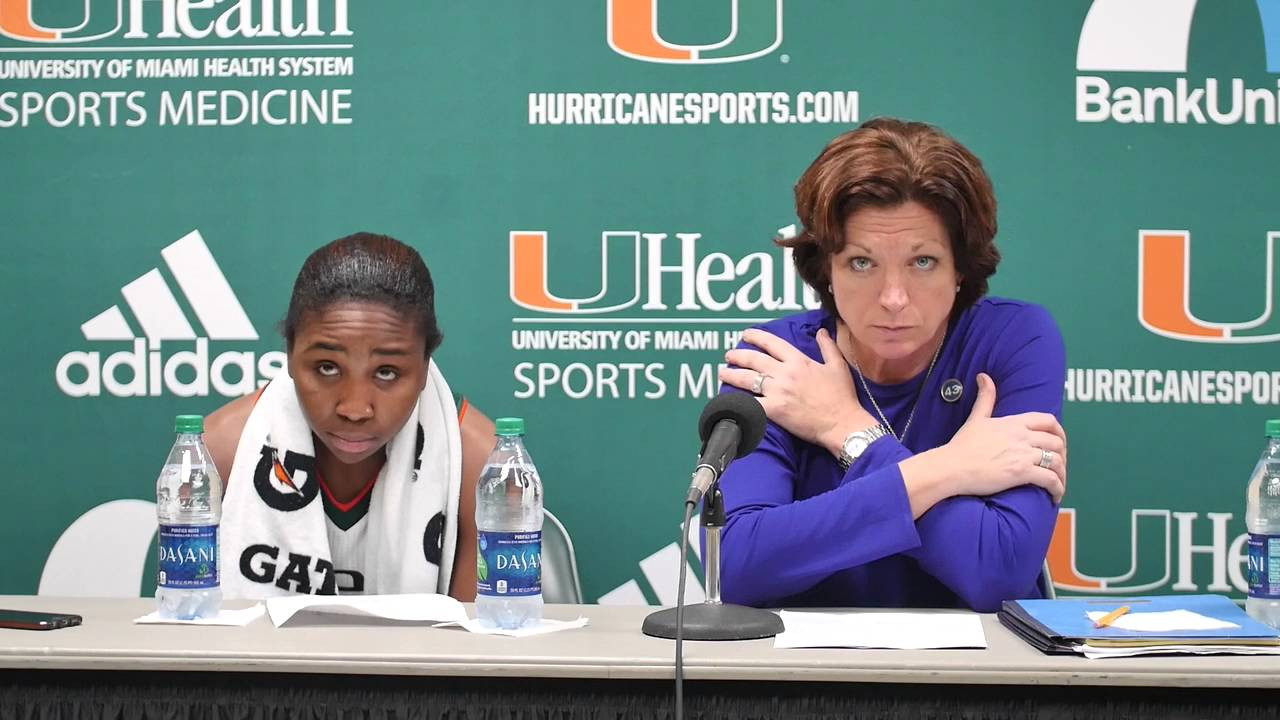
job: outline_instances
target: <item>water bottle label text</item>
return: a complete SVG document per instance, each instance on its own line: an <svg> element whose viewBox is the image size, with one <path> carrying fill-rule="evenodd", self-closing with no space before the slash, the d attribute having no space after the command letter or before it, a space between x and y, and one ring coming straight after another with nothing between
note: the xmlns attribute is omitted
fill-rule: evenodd
<svg viewBox="0 0 1280 720"><path fill-rule="evenodd" d="M159 531L158 585L162 587L176 589L203 589L217 587L219 583L217 525L192 526L186 525L161 525Z"/></svg>
<svg viewBox="0 0 1280 720"><path fill-rule="evenodd" d="M541 531L509 532L494 532L478 531L477 573L477 592L482 595L505 597L525 597L541 594Z"/></svg>
<svg viewBox="0 0 1280 720"><path fill-rule="evenodd" d="M1247 569L1248 593L1249 597L1268 599L1280 599L1280 535L1271 535L1250 533L1248 543L1249 552Z"/></svg>

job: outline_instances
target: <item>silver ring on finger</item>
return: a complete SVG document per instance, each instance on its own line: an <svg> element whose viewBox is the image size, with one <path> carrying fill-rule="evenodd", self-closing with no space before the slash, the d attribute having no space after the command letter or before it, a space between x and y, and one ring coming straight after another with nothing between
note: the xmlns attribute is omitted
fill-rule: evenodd
<svg viewBox="0 0 1280 720"><path fill-rule="evenodd" d="M1040 451L1041 455L1037 465L1041 468L1048 469L1052 467L1054 456L1054 452L1041 448Z"/></svg>
<svg viewBox="0 0 1280 720"><path fill-rule="evenodd" d="M751 389L752 393L759 396L763 396L764 392L764 385L765 381L769 376L761 372L757 372L756 377Z"/></svg>

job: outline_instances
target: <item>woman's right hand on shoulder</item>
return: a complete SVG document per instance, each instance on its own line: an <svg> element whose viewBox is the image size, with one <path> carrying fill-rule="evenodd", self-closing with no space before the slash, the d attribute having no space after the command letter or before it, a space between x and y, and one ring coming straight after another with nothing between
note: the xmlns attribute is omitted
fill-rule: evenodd
<svg viewBox="0 0 1280 720"><path fill-rule="evenodd" d="M719 378L724 383L755 394L769 419L802 440L818 445L837 455L845 436L851 431L870 427L877 423L860 404L848 367L836 343L825 329L819 329L815 338L823 361L813 360L785 340L764 330L752 328L743 333L742 340L761 349L736 348L726 353L725 359L732 367L720 369Z"/></svg>
<svg viewBox="0 0 1280 720"><path fill-rule="evenodd" d="M969 417L944 448L953 469L954 484L952 495L989 496L1017 486L1030 484L1046 489L1056 505L1064 495L1066 484L1066 434L1055 416L1049 413L1031 412L992 418L996 397L996 387L990 376L981 372L977 379L979 391ZM1040 465L1045 458L1042 450L1052 454L1047 467Z"/></svg>

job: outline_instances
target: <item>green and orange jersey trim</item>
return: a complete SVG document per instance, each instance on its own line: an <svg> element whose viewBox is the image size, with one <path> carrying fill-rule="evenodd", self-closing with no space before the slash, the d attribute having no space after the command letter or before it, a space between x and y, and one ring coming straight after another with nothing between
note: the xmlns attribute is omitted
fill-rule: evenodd
<svg viewBox="0 0 1280 720"><path fill-rule="evenodd" d="M317 479L322 490L323 504L326 514L336 527L345 532L367 515L371 500L371 493L383 466L379 465L378 469L356 495L350 501L344 502L339 501L333 496L322 475L317 472Z"/></svg>

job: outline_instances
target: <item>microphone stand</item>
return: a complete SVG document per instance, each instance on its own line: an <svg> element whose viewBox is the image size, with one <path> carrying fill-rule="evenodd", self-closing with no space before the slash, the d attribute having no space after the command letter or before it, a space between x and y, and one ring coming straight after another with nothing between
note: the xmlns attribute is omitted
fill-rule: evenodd
<svg viewBox="0 0 1280 720"><path fill-rule="evenodd" d="M720 596L720 540L725 521L723 498L716 480L704 496L701 524L706 532L705 562L707 599L702 603L658 611L647 616L641 629L646 635L675 640L679 627L678 613L683 615L683 638L693 640L746 640L772 637L784 631L783 622L777 614L761 609L723 603ZM681 573L687 573L687 563L682 554ZM683 596L677 601L683 603Z"/></svg>

